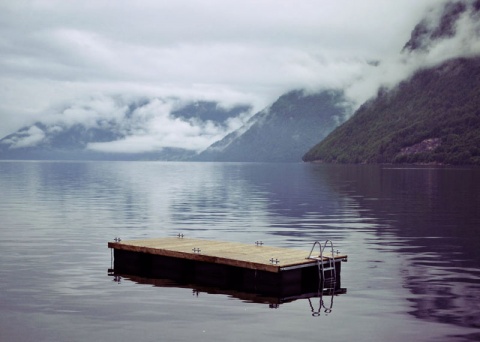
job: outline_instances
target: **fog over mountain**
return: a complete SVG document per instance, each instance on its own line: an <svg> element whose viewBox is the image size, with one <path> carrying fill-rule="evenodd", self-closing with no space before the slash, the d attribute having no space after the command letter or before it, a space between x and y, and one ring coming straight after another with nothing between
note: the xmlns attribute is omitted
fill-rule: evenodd
<svg viewBox="0 0 480 342"><path fill-rule="evenodd" d="M250 115L251 107L238 105L231 108L224 108L214 102L199 101L187 102L177 99L145 99L129 102L121 98L103 98L96 101L90 100L85 103L76 103L66 108L59 109L59 113L45 117L42 121L26 127L0 140L0 158L5 159L107 159L130 160L134 159L181 160L199 152L241 125Z"/></svg>
<svg viewBox="0 0 480 342"><path fill-rule="evenodd" d="M65 132L80 125L86 129L114 129L98 141L87 141L86 150L106 153L152 153L166 148L181 149L197 153L243 125L250 116L267 108L280 96L294 89L303 89L311 93L329 89L342 89L347 100L357 107L376 94L380 87L391 88L420 68L439 64L447 59L479 54L478 22L472 19L477 13L478 1L408 0L398 2L369 0L353 1L244 1L233 4L218 0L161 2L146 0L113 3L105 0L81 3L47 0L45 1L0 2L0 83L0 138L22 131L8 139L10 151L26 146L35 147L56 130ZM250 109L237 111L221 124L207 119L183 118L172 113L184 103L212 103L227 110L240 107Z"/></svg>

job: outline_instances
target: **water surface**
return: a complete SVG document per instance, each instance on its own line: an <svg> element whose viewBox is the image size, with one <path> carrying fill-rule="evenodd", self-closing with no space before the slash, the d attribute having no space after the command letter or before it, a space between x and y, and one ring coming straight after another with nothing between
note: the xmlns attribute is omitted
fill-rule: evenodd
<svg viewBox="0 0 480 342"><path fill-rule="evenodd" d="M480 169L449 168L291 164L119 162L0 162L0 341L7 341L159 341L243 341L264 340L287 341L349 340L362 341L459 341L480 340ZM178 233L191 237L252 243L260 239L269 245L309 249L314 240L333 239L336 249L349 255L349 261L342 266L342 285L348 293L334 297L331 313L321 309L319 298L301 299L278 305L259 303L229 293L175 286L157 286L107 275L112 259L106 243L116 237L127 239L172 236Z"/></svg>

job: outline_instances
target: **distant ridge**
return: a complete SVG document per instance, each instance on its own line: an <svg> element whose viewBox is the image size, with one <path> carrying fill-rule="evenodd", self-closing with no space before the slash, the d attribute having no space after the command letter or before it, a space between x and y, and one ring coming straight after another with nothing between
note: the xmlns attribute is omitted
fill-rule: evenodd
<svg viewBox="0 0 480 342"><path fill-rule="evenodd" d="M322 139L349 116L352 111L350 103L346 101L342 91L328 90L313 94L307 93L301 90L295 90L283 95L269 107L254 115L244 126L228 135L223 139L215 143L193 159L207 161L260 162L300 162L302 156L306 150Z"/></svg>
<svg viewBox="0 0 480 342"><path fill-rule="evenodd" d="M82 123L67 123L61 112L55 122L37 122L32 125L24 127L0 140L0 159L25 160L154 160L179 161L186 160L196 155L196 151L170 146L143 152L109 152L91 148L91 145L121 141L138 131L146 129L145 124L146 119L141 111L154 101L161 101L159 98L128 103L120 116L115 118L106 118L99 116L94 122ZM250 106L240 105L227 109L220 107L216 102L206 101L195 101L183 103L169 113L173 119L188 122L208 122L226 129L226 124L229 119L251 110Z"/></svg>

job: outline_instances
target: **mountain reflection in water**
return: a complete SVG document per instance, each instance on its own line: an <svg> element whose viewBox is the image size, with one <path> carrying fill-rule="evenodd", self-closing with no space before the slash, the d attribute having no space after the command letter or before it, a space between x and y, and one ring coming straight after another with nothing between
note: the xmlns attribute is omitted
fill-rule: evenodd
<svg viewBox="0 0 480 342"><path fill-rule="evenodd" d="M480 274L480 169L409 167L366 167L334 168L336 171L321 174L329 179L328 184L339 184L339 180L351 182L349 186L335 189L341 194L353 198L362 208L378 219L378 226L371 240L379 250L398 254L403 286L412 293L408 299L412 304L411 314L418 318L476 328L480 327ZM388 234L395 234L395 239L388 238Z"/></svg>

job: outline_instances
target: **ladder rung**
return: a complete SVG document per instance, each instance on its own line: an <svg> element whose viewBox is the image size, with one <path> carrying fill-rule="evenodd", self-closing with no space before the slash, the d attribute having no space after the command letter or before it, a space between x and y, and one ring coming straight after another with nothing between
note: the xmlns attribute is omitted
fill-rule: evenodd
<svg viewBox="0 0 480 342"><path fill-rule="evenodd" d="M330 262L334 262L334 259L323 256L324 257L309 257L308 259L314 260L321 261L325 263Z"/></svg>

